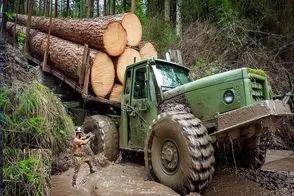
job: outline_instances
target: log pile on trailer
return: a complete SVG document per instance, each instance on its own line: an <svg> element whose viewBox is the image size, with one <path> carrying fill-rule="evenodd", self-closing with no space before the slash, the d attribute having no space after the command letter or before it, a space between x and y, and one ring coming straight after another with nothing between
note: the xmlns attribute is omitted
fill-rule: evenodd
<svg viewBox="0 0 294 196"><path fill-rule="evenodd" d="M49 71L59 78L67 78L64 81L84 95L84 97L88 97L92 94L95 94L96 100L107 99L113 102L120 102L120 98L124 77L124 73L128 65L150 57L157 57L157 52L153 45L149 42L142 42L142 27L140 21L136 15L132 13L124 13L122 14L85 19L52 18L51 33L48 51L48 65L50 65ZM50 18L46 17L32 17L31 22L31 29L29 35L30 52L38 55L42 60L46 52L48 36L48 32L50 27ZM8 33L19 35L21 32L26 33L27 15L16 15L18 24L11 23L7 23Z"/></svg>

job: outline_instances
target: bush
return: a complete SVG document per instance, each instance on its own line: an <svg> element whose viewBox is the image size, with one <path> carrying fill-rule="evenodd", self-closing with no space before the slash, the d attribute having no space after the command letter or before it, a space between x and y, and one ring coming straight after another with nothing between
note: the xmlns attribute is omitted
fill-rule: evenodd
<svg viewBox="0 0 294 196"><path fill-rule="evenodd" d="M149 18L143 21L143 40L147 40L153 43L159 52L159 54L164 52L169 48L174 45L179 41L179 39L176 34L174 29L171 24L168 23L161 19L157 19L160 17L152 17L154 18Z"/></svg>

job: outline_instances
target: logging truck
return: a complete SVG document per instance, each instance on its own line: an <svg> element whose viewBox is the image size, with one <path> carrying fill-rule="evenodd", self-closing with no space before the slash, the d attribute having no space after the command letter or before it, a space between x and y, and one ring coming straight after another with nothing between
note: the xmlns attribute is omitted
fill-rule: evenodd
<svg viewBox="0 0 294 196"><path fill-rule="evenodd" d="M281 100L273 100L270 86L264 71L247 68L237 69L202 78L194 81L189 77L189 70L185 67L168 61L156 59L147 59L128 66L125 73L121 98L121 115L95 115L87 117L83 124L83 131L87 133L92 132L97 136L91 146L95 153L103 152L108 159L112 161L116 160L120 150L144 152L145 166L148 173L151 178L173 189L182 195L190 192L201 191L207 186L215 170L214 144L228 143L238 141L241 146L241 165L245 167L258 168L265 162L265 150L260 143L265 132L269 130L274 131L272 127L281 120L293 115L288 104Z"/></svg>
<svg viewBox="0 0 294 196"><path fill-rule="evenodd" d="M50 72L83 96L84 104L90 111L83 123L83 131L87 133L91 132L96 136L91 145L94 153L103 153L111 162L117 159L120 151L138 151L144 153L145 166L148 174L151 178L171 188L181 194L203 190L209 182L214 172L214 147L223 144L238 142L241 149L235 161L244 167L258 168L265 162L265 150L261 142L268 131L274 131L275 124L293 114L287 102L292 99L291 92L281 100L273 98L267 77L263 71L247 68L236 69L203 78L193 81L189 76L189 69L178 64L163 60L150 58L142 60L143 52L139 52L128 46L138 46L142 36L142 27L138 18L132 13L109 16L94 19L70 19L54 18L32 17L30 32L26 31L26 27L11 23L7 23L7 33L18 35L22 32L28 33L31 52L42 59L48 60L48 64L42 63L43 71ZM27 24L28 16L18 15L14 23ZM138 62L133 63L134 56ZM47 34L50 28L52 35Z"/></svg>

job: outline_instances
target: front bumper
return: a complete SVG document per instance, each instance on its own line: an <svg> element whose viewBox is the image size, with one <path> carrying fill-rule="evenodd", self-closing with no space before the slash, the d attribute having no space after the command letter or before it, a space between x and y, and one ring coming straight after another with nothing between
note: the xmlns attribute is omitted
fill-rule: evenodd
<svg viewBox="0 0 294 196"><path fill-rule="evenodd" d="M223 135L230 131L245 127L251 124L263 123L263 126L269 126L268 120L276 119L276 117L284 118L288 116L293 116L293 115L288 104L284 104L281 100L267 100L262 102L257 103L238 109L218 115L217 117L218 127L217 131L211 134L211 136Z"/></svg>

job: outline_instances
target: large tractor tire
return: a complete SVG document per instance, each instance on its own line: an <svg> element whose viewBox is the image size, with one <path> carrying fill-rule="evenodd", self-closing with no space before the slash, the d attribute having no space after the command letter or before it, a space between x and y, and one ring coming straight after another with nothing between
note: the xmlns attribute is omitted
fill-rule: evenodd
<svg viewBox="0 0 294 196"><path fill-rule="evenodd" d="M95 139L92 141L91 146L92 151L96 154L100 153L104 153L105 157L110 161L115 161L118 157L119 151L118 136L118 132L116 127L114 123L110 117L102 115L92 115L94 116L87 117L84 122L83 127L83 131L86 133L92 132L95 136Z"/></svg>
<svg viewBox="0 0 294 196"><path fill-rule="evenodd" d="M154 120L149 128L148 135L146 139L144 152L145 158L145 165L148 170L149 175L152 179L172 188L174 190L181 194L187 194L190 192L201 191L206 187L214 172L214 165L215 161L214 154L214 150L211 144L211 139L207 132L207 130L195 116L189 113L180 111L174 111L170 112L165 112L161 114Z"/></svg>

